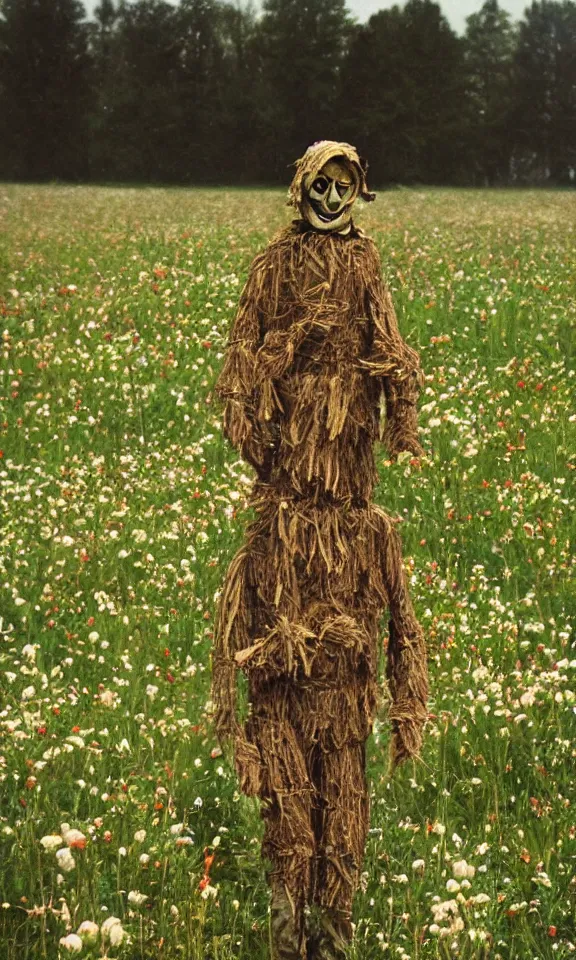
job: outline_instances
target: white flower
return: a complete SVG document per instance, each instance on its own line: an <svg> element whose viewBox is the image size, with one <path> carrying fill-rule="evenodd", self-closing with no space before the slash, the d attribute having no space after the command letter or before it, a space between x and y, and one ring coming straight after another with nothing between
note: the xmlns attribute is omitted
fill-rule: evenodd
<svg viewBox="0 0 576 960"><path fill-rule="evenodd" d="M540 884L547 888L551 888L552 884L551 881L546 872L540 872L536 876L532 878L533 882Z"/></svg>
<svg viewBox="0 0 576 960"><path fill-rule="evenodd" d="M412 870L413 870L417 872L423 871L425 867L425 861L422 859L418 859L412 862Z"/></svg>
<svg viewBox="0 0 576 960"><path fill-rule="evenodd" d="M128 894L128 903L135 906L140 906L147 901L147 895L136 891L130 891Z"/></svg>
<svg viewBox="0 0 576 960"><path fill-rule="evenodd" d="M436 820L432 828L432 833L442 836L446 833L446 827L442 824Z"/></svg>
<svg viewBox="0 0 576 960"><path fill-rule="evenodd" d="M434 916L434 920L438 923L448 919L451 914L456 915L458 914L458 904L456 900L452 900L431 904L431 909Z"/></svg>
<svg viewBox="0 0 576 960"><path fill-rule="evenodd" d="M59 848L62 844L63 840L62 836L58 835L46 835L40 839L40 843L46 851L51 852Z"/></svg>
<svg viewBox="0 0 576 960"><path fill-rule="evenodd" d="M149 699L154 699L154 698L158 692L158 687L152 684L147 685L147 686L145 691L147 696L151 698Z"/></svg>
<svg viewBox="0 0 576 960"><path fill-rule="evenodd" d="M80 925L77 931L78 936L82 938L83 942L89 945L95 945L99 932L99 926L95 922L88 920L84 920Z"/></svg>
<svg viewBox="0 0 576 960"><path fill-rule="evenodd" d="M135 529L132 533L134 540L138 543L142 543L147 540L147 536L146 532L142 529Z"/></svg>
<svg viewBox="0 0 576 960"><path fill-rule="evenodd" d="M125 932L122 927L120 919L115 917L108 917L103 923L101 927L101 932L104 942L108 941L110 945L115 946L121 943L125 935Z"/></svg>
<svg viewBox="0 0 576 960"><path fill-rule="evenodd" d="M206 900L210 896L214 898L216 897L218 892L218 888L214 887L209 884L207 884L205 888L201 892L201 897Z"/></svg>
<svg viewBox="0 0 576 960"><path fill-rule="evenodd" d="M471 898L471 902L477 905L483 905L489 903L491 898L486 893L481 893Z"/></svg>
<svg viewBox="0 0 576 960"><path fill-rule="evenodd" d="M96 631L92 631L88 636L88 640L92 642L96 642L98 641L100 636L98 632Z"/></svg>
<svg viewBox="0 0 576 960"><path fill-rule="evenodd" d="M86 839L83 833L76 829L71 829L68 823L61 823L61 833L65 843L68 847L85 845Z"/></svg>
<svg viewBox="0 0 576 960"><path fill-rule="evenodd" d="M33 644L26 644L22 650L22 656L26 657L30 661L35 661L37 646L39 645Z"/></svg>
<svg viewBox="0 0 576 960"><path fill-rule="evenodd" d="M181 836L176 838L176 846L180 848L181 847L194 844L192 838L188 836Z"/></svg>
<svg viewBox="0 0 576 960"><path fill-rule="evenodd" d="M75 735L70 736L66 737L66 741L79 748L84 748L85 744L84 740L80 737Z"/></svg>
<svg viewBox="0 0 576 960"><path fill-rule="evenodd" d="M60 939L59 944L66 950L71 953L78 953L82 951L83 947L82 939L76 933L72 933Z"/></svg>
<svg viewBox="0 0 576 960"><path fill-rule="evenodd" d="M454 879L449 879L446 884L446 890L450 893L458 893L460 890L460 884Z"/></svg>
<svg viewBox="0 0 576 960"><path fill-rule="evenodd" d="M520 912L528 906L527 900L520 903L515 903L511 904L507 911L509 915L514 915Z"/></svg>
<svg viewBox="0 0 576 960"><path fill-rule="evenodd" d="M184 828L184 824L182 823L177 823L179 824L175 824L170 827L170 833L173 835L180 835L182 832Z"/></svg>
<svg viewBox="0 0 576 960"><path fill-rule="evenodd" d="M59 868L66 872L72 871L76 865L75 860L67 846L56 851L56 857Z"/></svg>
<svg viewBox="0 0 576 960"><path fill-rule="evenodd" d="M452 869L454 877L458 879L472 879L475 875L476 870L474 866L468 864L465 859L463 860L454 862Z"/></svg>
<svg viewBox="0 0 576 960"><path fill-rule="evenodd" d="M23 690L21 696L23 700L28 700L34 697L36 692L34 686L29 686Z"/></svg>
<svg viewBox="0 0 576 960"><path fill-rule="evenodd" d="M136 831L134 835L134 840L139 843L143 843L146 837L146 830L142 829L137 831Z"/></svg>
<svg viewBox="0 0 576 960"><path fill-rule="evenodd" d="M150 859L150 855L145 853L144 853L139 856L139 861L142 866L146 866L149 863Z"/></svg>
<svg viewBox="0 0 576 960"><path fill-rule="evenodd" d="M74 539L70 536L66 535L64 536L63 536L61 541L63 546L69 547L73 545L74 543Z"/></svg>

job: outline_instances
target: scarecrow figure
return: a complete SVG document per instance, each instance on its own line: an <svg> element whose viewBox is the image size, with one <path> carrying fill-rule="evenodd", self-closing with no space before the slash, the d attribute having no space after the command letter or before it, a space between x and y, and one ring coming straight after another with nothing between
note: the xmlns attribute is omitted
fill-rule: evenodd
<svg viewBox="0 0 576 960"><path fill-rule="evenodd" d="M390 615L386 670L390 695L391 767L418 755L427 711L427 665L423 635L412 608L402 564L401 545L393 520L371 500L377 477L373 449L376 440L383 439L392 458L402 451L422 454L417 437L417 402L421 377L418 355L400 336L390 294L383 285L376 245L355 226L350 215L355 199L373 200L366 183L366 165L349 144L323 141L311 146L298 162L288 197L301 215L254 260L241 299L216 392L224 402L224 434L257 473L250 502L256 517L247 527L245 543L230 564L221 595L213 661L213 694L219 738L234 740L237 773L244 793L261 798L265 825L263 855L270 861L271 921L274 960L341 959L352 933L351 908L360 873L369 819L369 797L365 776L365 747L377 708L379 621L386 607ZM236 670L247 676L250 713L243 724L236 713ZM386 405L386 424L381 438L381 403ZM308 930L308 918L316 916L316 930Z"/></svg>

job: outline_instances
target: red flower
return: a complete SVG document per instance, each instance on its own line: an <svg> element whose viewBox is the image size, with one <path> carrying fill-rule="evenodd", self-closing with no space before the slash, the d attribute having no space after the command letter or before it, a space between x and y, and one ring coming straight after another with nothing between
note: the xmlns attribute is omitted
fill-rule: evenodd
<svg viewBox="0 0 576 960"><path fill-rule="evenodd" d="M215 853L209 855L208 848L204 848L204 874L201 880L200 879L198 890L203 891L210 882L210 870L215 859Z"/></svg>

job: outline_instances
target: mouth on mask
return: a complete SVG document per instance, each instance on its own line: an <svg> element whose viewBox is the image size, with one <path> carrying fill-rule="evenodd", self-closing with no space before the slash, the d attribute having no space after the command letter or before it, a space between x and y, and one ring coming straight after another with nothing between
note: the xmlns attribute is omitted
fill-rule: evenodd
<svg viewBox="0 0 576 960"><path fill-rule="evenodd" d="M349 204L334 213L328 213L324 208L322 202L310 197L309 202L317 217L322 221L326 223L330 223L338 219L348 212L351 204Z"/></svg>

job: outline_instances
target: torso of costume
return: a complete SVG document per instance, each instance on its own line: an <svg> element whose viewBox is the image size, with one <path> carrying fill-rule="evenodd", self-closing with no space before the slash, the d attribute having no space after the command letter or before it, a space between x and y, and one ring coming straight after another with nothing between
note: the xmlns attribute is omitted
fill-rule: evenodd
<svg viewBox="0 0 576 960"><path fill-rule="evenodd" d="M381 615L390 608L387 672L391 699L392 765L418 753L426 714L427 680L424 641L409 599L395 522L371 500L377 477L373 446L381 437L381 404L386 406L387 420L383 438L392 456L407 448L418 455L416 403L421 379L418 355L400 337L391 297L382 282L377 248L353 224L347 234L320 233L299 219L275 238L253 262L239 305L217 391L224 402L224 433L258 474L250 501L256 517L248 526L244 544L231 563L222 591L213 660L213 695L218 733L235 738L237 769L244 792L266 799L264 854L273 862L272 886L281 884L291 900L310 899L348 915L360 868L368 823L368 797L364 775L365 747L378 703L377 666ZM245 724L238 720L235 708L236 673L239 668L248 676L250 713Z"/></svg>

